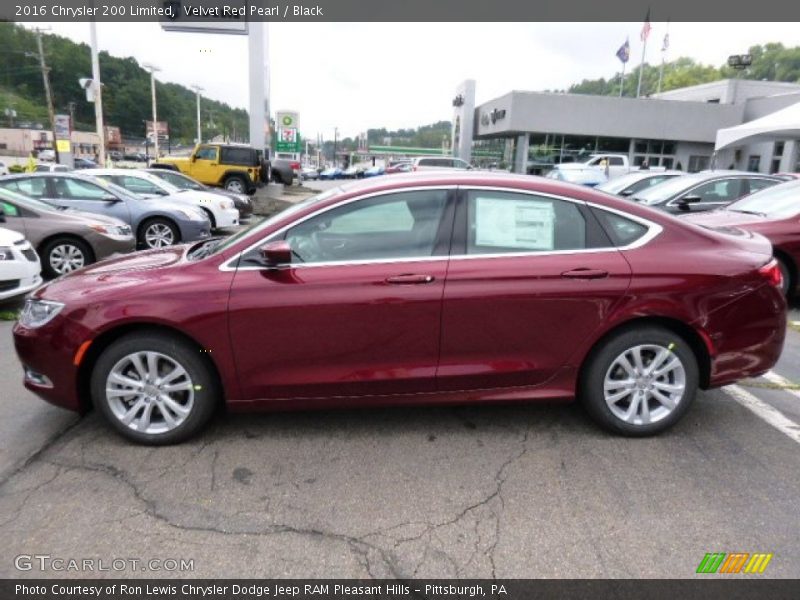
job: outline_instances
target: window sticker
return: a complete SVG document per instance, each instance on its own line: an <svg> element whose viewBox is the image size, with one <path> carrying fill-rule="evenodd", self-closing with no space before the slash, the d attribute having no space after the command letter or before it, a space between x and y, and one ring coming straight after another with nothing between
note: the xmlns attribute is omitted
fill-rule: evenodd
<svg viewBox="0 0 800 600"><path fill-rule="evenodd" d="M555 213L552 202L547 201L503 199L476 197L476 221L475 242L476 246L490 246L506 248L518 248L524 250L552 250L554 246Z"/></svg>

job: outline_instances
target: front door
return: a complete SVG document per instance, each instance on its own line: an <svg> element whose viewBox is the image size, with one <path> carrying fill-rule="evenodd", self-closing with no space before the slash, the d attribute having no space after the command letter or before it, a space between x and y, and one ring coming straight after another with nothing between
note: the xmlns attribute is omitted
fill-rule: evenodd
<svg viewBox="0 0 800 600"><path fill-rule="evenodd" d="M628 288L631 274L629 266L583 203L527 193L472 189L461 194L457 213L452 254L446 282L443 307L441 361L438 373L439 389L444 391L538 385L547 382L600 325Z"/></svg>
<svg viewBox="0 0 800 600"><path fill-rule="evenodd" d="M218 182L219 176L219 148L215 146L200 146L191 159L190 175L200 182L213 184Z"/></svg>
<svg viewBox="0 0 800 600"><path fill-rule="evenodd" d="M271 270L254 265L260 243L242 256L234 279L229 302L230 333L244 400L421 393L434 391L439 349L442 294L448 262L447 253L451 234L454 191L437 188L380 194L349 201L304 220L270 238L288 240L293 252L292 264Z"/></svg>
<svg viewBox="0 0 800 600"><path fill-rule="evenodd" d="M56 205L118 218L127 224L131 222L129 211L125 201L121 199L104 187L105 183L99 178L97 183L75 178L55 176L48 179L48 196L47 201Z"/></svg>

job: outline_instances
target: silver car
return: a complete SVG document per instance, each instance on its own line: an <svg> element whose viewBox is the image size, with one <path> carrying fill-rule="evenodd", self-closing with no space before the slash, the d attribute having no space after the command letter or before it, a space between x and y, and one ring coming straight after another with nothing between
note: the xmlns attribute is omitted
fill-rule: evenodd
<svg viewBox="0 0 800 600"><path fill-rule="evenodd" d="M153 200L141 198L114 184L87 175L74 173L31 173L0 178L0 187L62 207L75 209L117 218L130 226L140 247L158 248L184 242L206 239L210 237L211 224L205 212L196 207L163 199Z"/></svg>

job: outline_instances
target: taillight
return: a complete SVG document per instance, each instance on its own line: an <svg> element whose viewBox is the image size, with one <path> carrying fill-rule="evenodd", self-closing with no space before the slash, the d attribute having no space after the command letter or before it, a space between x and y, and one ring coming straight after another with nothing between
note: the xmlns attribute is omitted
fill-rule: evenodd
<svg viewBox="0 0 800 600"><path fill-rule="evenodd" d="M290 168L293 170L300 170L300 163L298 162L292 162Z"/></svg>
<svg viewBox="0 0 800 600"><path fill-rule="evenodd" d="M782 274L779 266L777 260L773 259L758 270L758 273L766 279L771 284L777 287L781 287L783 282Z"/></svg>

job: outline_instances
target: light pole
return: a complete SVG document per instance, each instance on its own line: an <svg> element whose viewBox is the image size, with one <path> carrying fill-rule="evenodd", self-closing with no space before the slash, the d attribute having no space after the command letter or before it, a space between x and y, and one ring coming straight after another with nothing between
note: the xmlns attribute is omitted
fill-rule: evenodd
<svg viewBox="0 0 800 600"><path fill-rule="evenodd" d="M90 25L91 57L92 69L92 84L93 90L96 125L97 134L99 138L98 149L98 161L100 167L104 167L106 160L105 133L103 119L102 94L102 86L100 76L99 60L96 27L96 20L91 20Z"/></svg>
<svg viewBox="0 0 800 600"><path fill-rule="evenodd" d="M200 92L205 90L197 84L191 87L196 93L196 108L197 130L197 139L196 143L198 144L202 143L201 124L201 119Z"/></svg>
<svg viewBox="0 0 800 600"><path fill-rule="evenodd" d="M151 78L152 113L154 142L154 156L157 161L159 156L157 116L156 90L154 73L161 70L160 68L152 64L146 63L141 66L150 72Z"/></svg>

